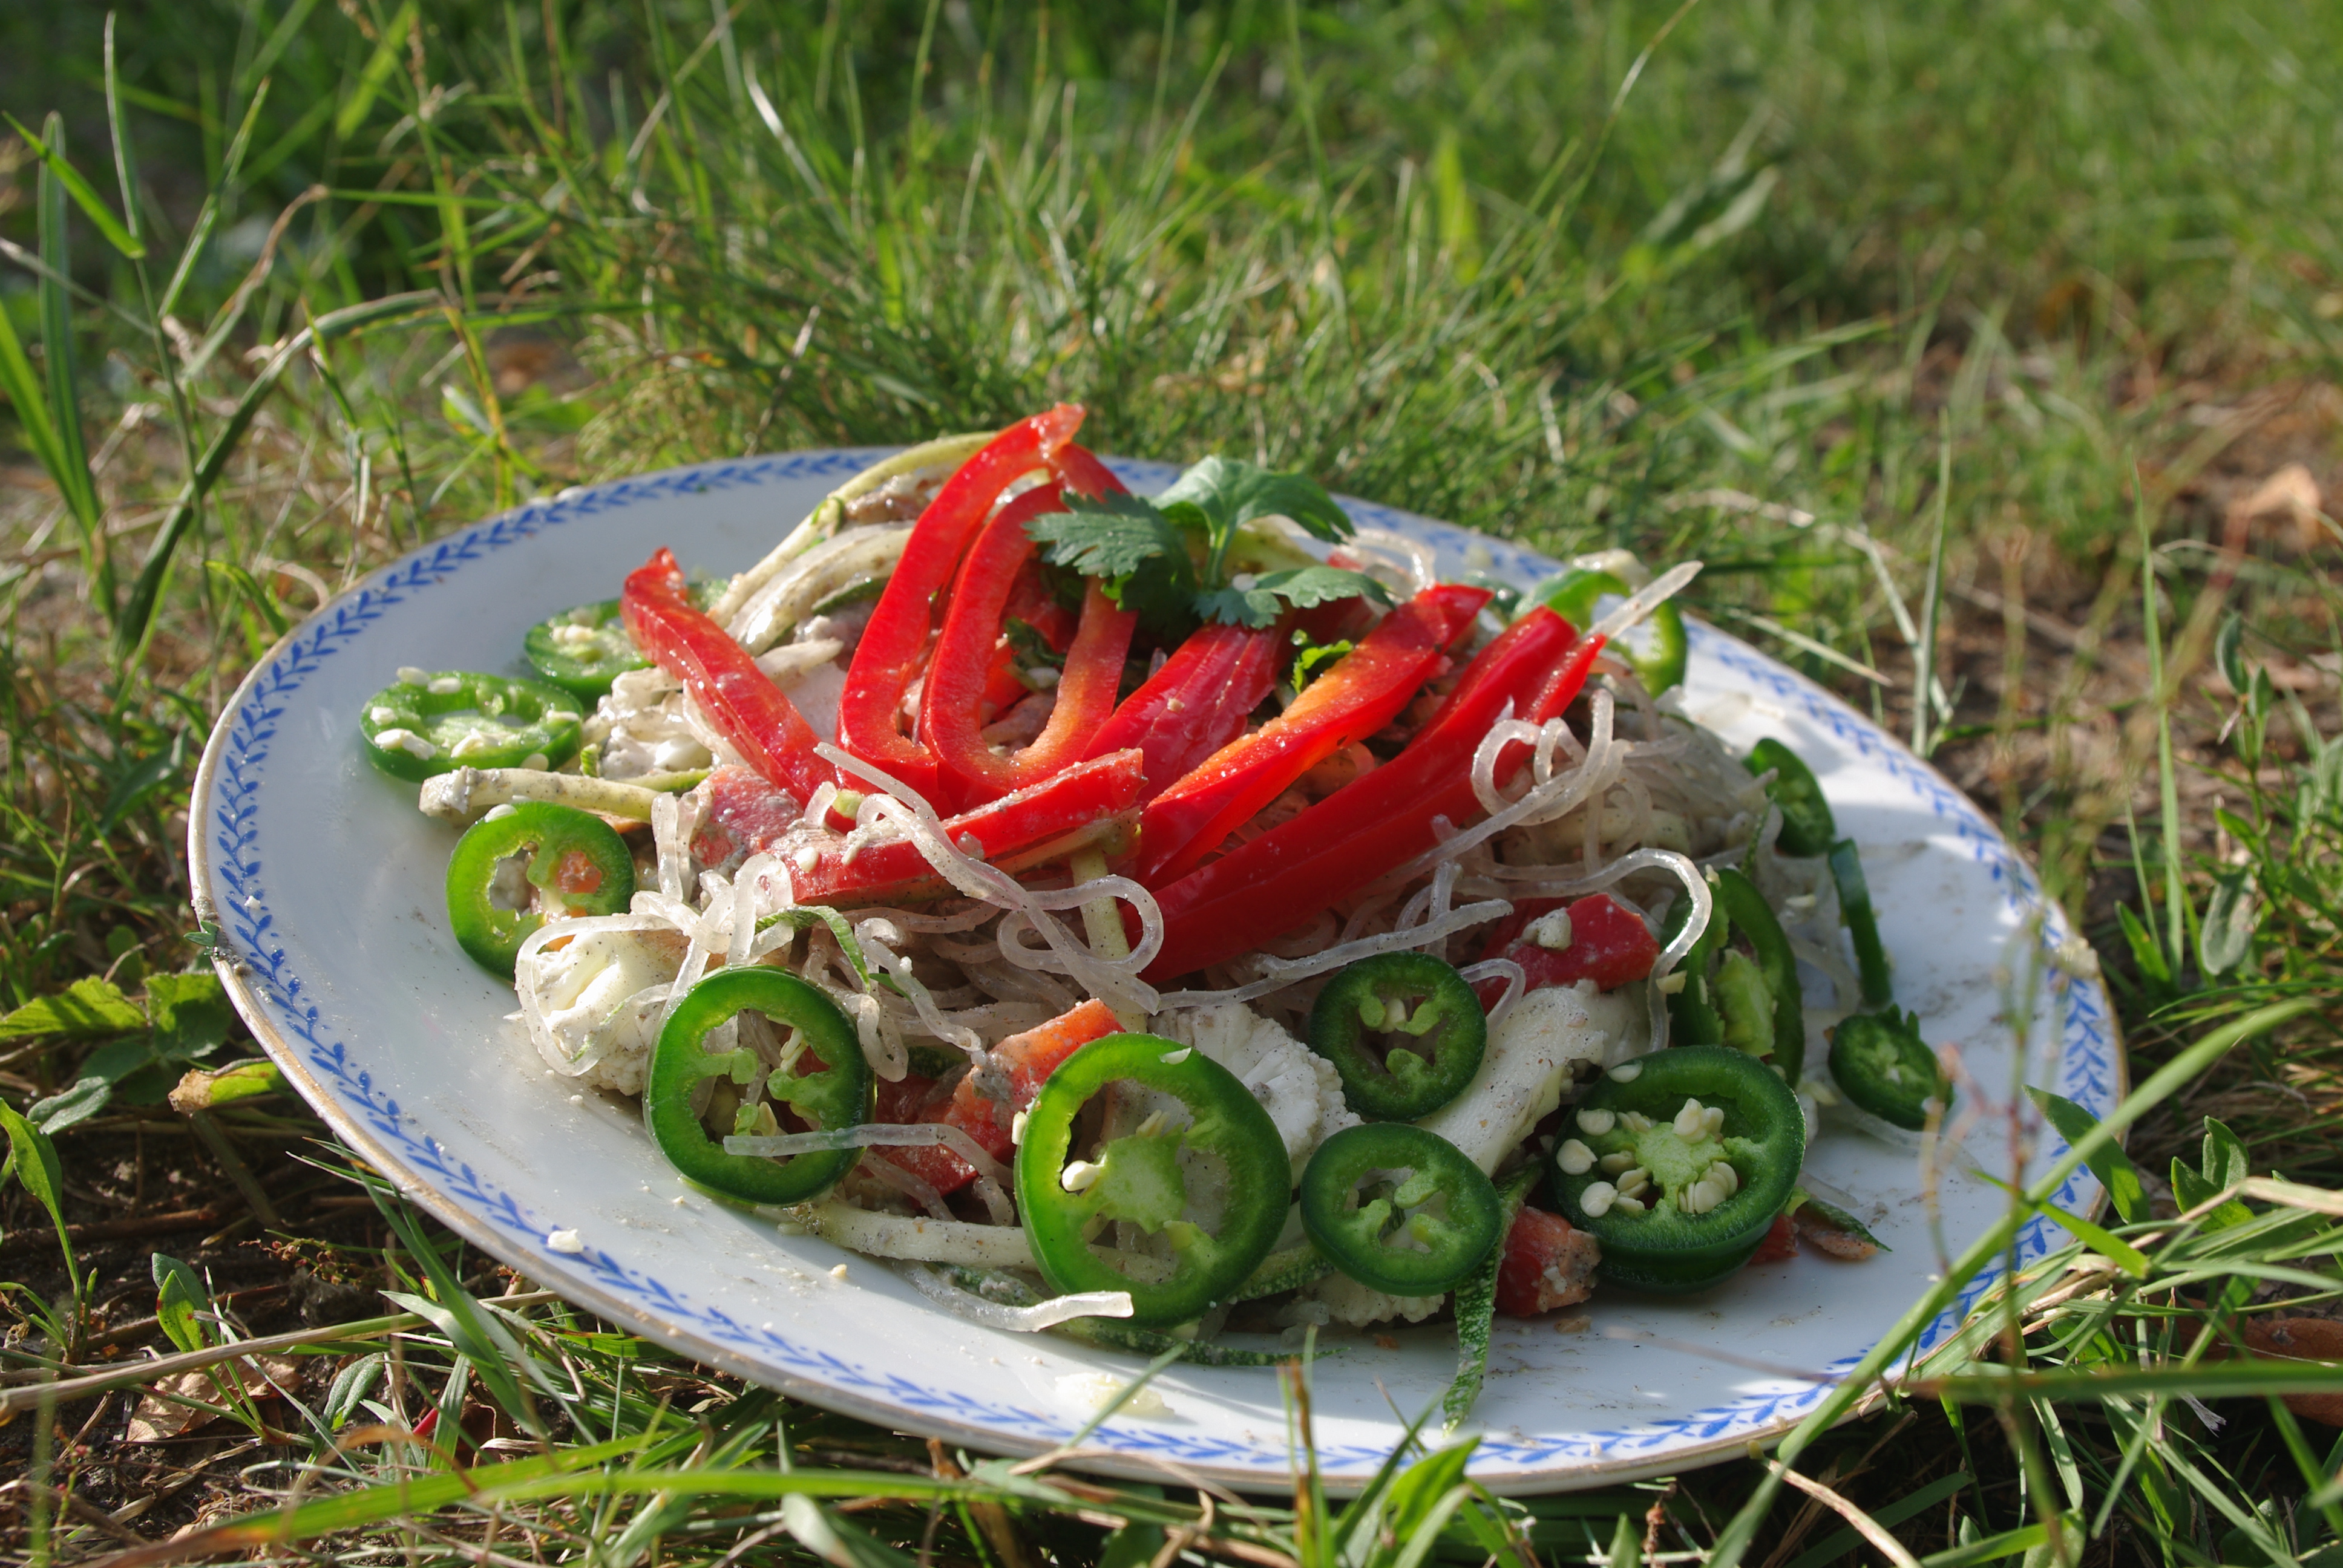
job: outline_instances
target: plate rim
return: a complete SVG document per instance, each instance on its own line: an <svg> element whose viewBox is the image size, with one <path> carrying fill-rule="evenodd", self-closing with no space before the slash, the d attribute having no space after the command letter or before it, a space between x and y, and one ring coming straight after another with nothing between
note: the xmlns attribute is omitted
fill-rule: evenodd
<svg viewBox="0 0 2343 1568"><path fill-rule="evenodd" d="M1072 1451L933 1408L915 1409L762 1361L655 1312L585 1274L546 1282L565 1299L686 1356L802 1401L887 1428L931 1434L982 1451L1030 1456L1058 1451L1070 1467L1135 1480L1195 1479L1259 1493L1289 1488L1292 1473L1195 1460L1169 1461L1138 1451L1092 1445ZM284 633L251 665L218 713L191 785L187 846L191 901L200 924L225 933L214 888L216 793L232 731L261 682L304 638L403 575L550 506L618 498L629 487L653 483L674 491L699 476L716 477L787 459L853 459L857 468L901 447L811 447L671 467L565 488L443 534L367 572ZM538 1280L546 1260L513 1251L509 1237L415 1169L314 1071L299 1045L280 1028L251 968L224 937L210 950L213 967L256 1040L339 1140L397 1184L402 1195L470 1243ZM1575 1490L1681 1473L1745 1453L1753 1442L1770 1445L1803 1421L1819 1394L1835 1382L1774 1399L1798 1407L1706 1439L1633 1453L1499 1469L1473 1466L1473 1479L1500 1493L1532 1494ZM2065 925L2065 912L2046 899L2030 865L1991 819L1938 770L1835 694L1745 641L1693 617L1694 638L1758 661L1749 672L1854 720L1856 731L1956 800L1982 840L1997 847L2024 884L2015 900L2047 909ZM1342 495L1345 510L1419 524L1462 542L1553 565L1553 558L1514 541ZM2114 1104L2130 1090L2127 1043L2102 981L2075 979L2098 993L2098 1025L2106 1032ZM1940 1342L1946 1318L1956 1320L2002 1277L1999 1264L1976 1278L1923 1336ZM1118 469L1178 472L1178 465L1112 457ZM1730 1416L1733 1403L1681 1412L1672 1422ZM1885 1392L1875 1387L1842 1418L1851 1421L1876 1407ZM1331 1493L1354 1492L1364 1478L1327 1475ZM2084 1212L2096 1217L2107 1197L2094 1181ZM2025 1232L2047 1234L2050 1221L2037 1215Z"/></svg>

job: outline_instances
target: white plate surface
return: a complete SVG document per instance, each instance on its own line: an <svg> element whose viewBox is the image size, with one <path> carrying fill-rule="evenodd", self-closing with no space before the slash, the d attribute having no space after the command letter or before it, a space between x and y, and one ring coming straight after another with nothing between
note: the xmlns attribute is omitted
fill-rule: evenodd
<svg viewBox="0 0 2343 1568"><path fill-rule="evenodd" d="M1067 1379L1137 1363L1057 1340L990 1332L943 1313L879 1264L840 1252L689 1193L659 1157L629 1106L550 1079L516 1023L513 994L467 960L447 930L441 888L452 831L415 810L415 790L375 773L359 753L360 705L403 665L518 672L521 631L562 607L612 597L624 573L665 543L695 572L742 569L873 451L822 451L705 465L571 491L458 534L376 574L297 629L246 679L209 741L196 787L190 849L198 910L224 932L222 971L252 1030L340 1136L454 1230L538 1282L673 1349L831 1409L994 1452L1041 1452L1072 1435L1090 1417ZM1786 1431L1824 1392L1795 1372L1847 1369L1923 1289L1938 1259L1913 1156L1841 1131L1825 1134L1810 1164L1823 1180L1873 1200L1888 1252L1860 1265L1812 1256L1754 1269L1711 1294L1671 1302L1597 1293L1592 1332L1557 1333L1551 1322L1499 1320L1475 1423L1483 1433L1473 1473L1503 1491L1553 1491L1684 1469ZM2046 950L2070 934L2027 869L1974 806L1878 729L1824 690L1730 637L1694 627L1687 707L1740 746L1780 735L1815 767L1844 830L1860 842L1903 1003L1918 1010L1930 1040L1956 1042L1980 1083L2006 1086L2016 1048L1996 973L2016 966L2035 916ZM1292 1464L1276 1372L1175 1366L1158 1382L1171 1414L1108 1422L1097 1468L1150 1473L1156 1458L1239 1486L1282 1486ZM1429 1409L1453 1373L1453 1332L1439 1326L1345 1339L1315 1372L1316 1431L1329 1481L1354 1487L1381 1462L1403 1430L1392 1412ZM2063 980L2035 1007L2027 1076L2103 1114L2122 1092L2121 1049L2100 987ZM1527 583L1553 568L1530 551L1373 505L1344 501L1355 518L1429 539L1450 575L1473 566ZM1943 1243L1955 1253L2001 1212L2003 1196L1979 1181L1953 1177L1939 1190ZM1159 490L1177 471L1160 463L1115 463L1134 490ZM2087 1213L2099 1191L2078 1171L2058 1201ZM2037 1220L2019 1248L2031 1260L2063 1236ZM577 1229L588 1251L569 1256L544 1246L555 1228ZM1986 1132L1970 1141L1989 1169L2006 1169ZM1605 1337L1605 1327L1675 1342L1672 1348ZM2036 1166L2062 1151L2046 1131Z"/></svg>

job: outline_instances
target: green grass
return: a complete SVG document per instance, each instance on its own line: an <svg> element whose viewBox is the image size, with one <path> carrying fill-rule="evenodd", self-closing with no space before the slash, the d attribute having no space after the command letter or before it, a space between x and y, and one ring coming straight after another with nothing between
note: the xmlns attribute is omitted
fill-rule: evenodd
<svg viewBox="0 0 2343 1568"><path fill-rule="evenodd" d="M702 5L206 4L124 12L111 94L99 12L15 6L0 18L0 106L40 136L53 110L80 188L11 143L0 202L8 482L0 495L0 1002L14 1008L102 974L156 1011L147 1052L97 1113L55 1132L53 1183L29 1131L4 1204L14 1366L96 1371L158 1337L194 1352L255 1331L379 1312L382 1288L426 1301L429 1321L317 1340L294 1399L229 1382L186 1393L217 1410L178 1466L119 1442L125 1394L0 1426L0 1452L42 1487L0 1497L15 1552L74 1560L233 1513L286 1535L192 1539L253 1556L732 1561L1151 1563L1168 1548L1266 1563L1511 1558L1825 1563L1858 1549L1839 1505L1741 1462L1674 1483L1515 1507L1461 1491L1435 1455L1373 1510L1217 1505L957 1456L722 1380L547 1301L481 1306L516 1283L349 1179L297 1102L262 1098L183 1116L159 1099L176 1072L244 1049L162 1020L170 975L198 961L182 865L187 781L208 722L246 664L324 594L435 533L564 483L744 450L911 437L1079 398L1097 446L1149 457L1233 450L1561 553L1612 545L1709 560L1696 606L1913 735L2031 851L2108 967L2135 1057L2134 1161L2190 1208L2120 1211L2033 1271L1866 1423L1794 1438L1784 1458L1932 1561L2293 1562L2339 1539L2331 1437L2277 1396L2343 1391L2343 1373L2209 1356L2244 1333L2237 1310L2307 1312L2336 1295L2332 1205L2278 1186L2205 1206L2240 1170L2336 1189L2343 1079L2332 1020L2343 920L2343 746L2335 695L2331 525L2228 527L2233 504L2288 459L2332 477L2338 347L2337 10L2315 4L1703 5L1282 6ZM55 1246L48 1223L200 1210L225 1159L276 1214ZM31 1111L88 1076L96 1031L0 1040L5 1103Z"/></svg>

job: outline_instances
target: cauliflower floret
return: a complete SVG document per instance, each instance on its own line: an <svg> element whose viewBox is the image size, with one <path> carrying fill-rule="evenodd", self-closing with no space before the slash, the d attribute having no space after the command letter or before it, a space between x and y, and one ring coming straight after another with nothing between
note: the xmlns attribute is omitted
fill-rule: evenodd
<svg viewBox="0 0 2343 1568"><path fill-rule="evenodd" d="M679 933L659 930L586 930L557 946L550 940L517 967L517 984L523 993L524 1010L536 1012L554 1050L571 1062L599 1050L598 1058L578 1080L582 1085L632 1095L641 1092L654 1040L652 1028L684 953L685 943Z"/></svg>
<svg viewBox="0 0 2343 1568"><path fill-rule="evenodd" d="M1635 1027L1637 991L1624 988L1610 994L1600 993L1590 980L1573 986L1543 988L1524 995L1490 1035L1482 1063L1463 1094L1418 1124L1445 1138L1486 1171L1493 1171L1541 1118L1556 1108L1576 1061L1606 1065L1614 1050Z"/></svg>
<svg viewBox="0 0 2343 1568"><path fill-rule="evenodd" d="M1329 1135L1361 1121L1344 1103L1340 1078L1332 1064L1311 1050L1276 1023L1238 1002L1160 1016L1150 1022L1152 1031L1192 1046L1238 1077L1267 1111L1286 1148L1296 1181L1312 1153Z"/></svg>

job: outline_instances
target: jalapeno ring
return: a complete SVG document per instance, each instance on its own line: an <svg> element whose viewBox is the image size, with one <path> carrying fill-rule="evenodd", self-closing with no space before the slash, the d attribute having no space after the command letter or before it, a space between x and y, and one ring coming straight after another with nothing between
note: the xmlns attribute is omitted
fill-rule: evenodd
<svg viewBox="0 0 2343 1568"><path fill-rule="evenodd" d="M624 840L602 819L569 806L531 801L513 804L468 828L451 856L445 881L450 928L465 952L484 968L510 979L523 940L545 923L547 904L571 917L620 913L629 906L635 881L632 857ZM507 862L525 857L517 877L506 872Z"/></svg>
<svg viewBox="0 0 2343 1568"><path fill-rule="evenodd" d="M1503 1206L1490 1179L1447 1140L1405 1122L1363 1123L1334 1133L1312 1154L1298 1189L1302 1221L1314 1246L1342 1272L1373 1290L1398 1296L1423 1297L1446 1293L1472 1274L1501 1240ZM1380 1173L1388 1177L1358 1194L1359 1182Z"/></svg>
<svg viewBox="0 0 2343 1568"><path fill-rule="evenodd" d="M1637 1059L1638 1072L1626 1083L1606 1075L1580 1101L1549 1157L1551 1191L1568 1220L1594 1235L1602 1247L1601 1274L1618 1284L1659 1293L1703 1290L1730 1277L1749 1260L1787 1201L1804 1161L1805 1138L1803 1112L1790 1087L1755 1058L1725 1047L1694 1046L1666 1050Z"/></svg>
<svg viewBox="0 0 2343 1568"><path fill-rule="evenodd" d="M1801 758L1784 742L1770 737L1758 740L1744 764L1754 776L1771 770L1775 776L1766 791L1783 815L1783 826L1776 842L1781 852L1800 858L1828 854L1836 837L1834 817L1815 776Z"/></svg>
<svg viewBox="0 0 2343 1568"><path fill-rule="evenodd" d="M609 692L616 675L649 667L622 622L619 600L614 598L562 611L530 628L524 638L524 656L540 678L590 702Z"/></svg>
<svg viewBox="0 0 2343 1568"><path fill-rule="evenodd" d="M1842 1093L1859 1109L1908 1131L1926 1128L1932 1101L1940 1111L1950 1106L1951 1089L1937 1057L1919 1035L1916 1016L1890 1007L1878 1013L1853 1015L1839 1023L1833 1033L1829 1059L1831 1077Z"/></svg>
<svg viewBox="0 0 2343 1568"><path fill-rule="evenodd" d="M742 1090L762 1083L764 1093L825 1131L868 1121L874 1103L875 1081L851 1024L827 994L795 976L769 966L723 968L697 981L670 1015L655 1047L642 1097L643 1120L659 1148L682 1176L719 1195L749 1203L785 1205L809 1201L837 1182L859 1161L864 1151L853 1148L800 1153L781 1161L729 1153L707 1131L692 1103L696 1089L708 1079L727 1078ZM746 1048L711 1054L704 1047L711 1030L749 1009L794 1030L780 1068L769 1072L756 1052Z"/></svg>
<svg viewBox="0 0 2343 1568"><path fill-rule="evenodd" d="M577 699L557 688L535 681L478 673L411 671L420 679L403 679L369 698L360 714L360 729L370 761L389 776L414 782L462 767L555 769L578 752L581 729Z"/></svg>
<svg viewBox="0 0 2343 1568"><path fill-rule="evenodd" d="M1683 682L1687 660L1686 633L1680 610L1672 599L1657 606L1647 618L1652 638L1652 652L1640 655L1623 643L1614 646L1628 660L1646 691L1654 697ZM1524 603L1546 605L1576 627L1584 628L1592 621L1597 598L1605 593L1627 598L1632 590L1623 579L1610 572L1581 568L1568 572L1535 588Z"/></svg>
<svg viewBox="0 0 2343 1568"><path fill-rule="evenodd" d="M1393 952L1361 960L1342 970L1321 992L1312 1012L1309 1032L1312 1050L1332 1063L1342 1079L1345 1101L1354 1112L1372 1121L1413 1121L1452 1101L1471 1083L1486 1049L1486 1020L1477 995L1453 967L1425 952ZM1379 1057L1365 1040L1371 1032L1389 1049Z"/></svg>
<svg viewBox="0 0 2343 1568"><path fill-rule="evenodd" d="M1240 1287L1270 1252L1284 1222L1292 1177L1283 1142L1267 1112L1235 1076L1202 1053L1158 1036L1119 1032L1083 1045L1051 1071L1029 1110L1013 1166L1019 1206L1038 1267L1056 1292L1129 1291L1134 1327L1161 1328L1193 1321ZM1097 1092L1125 1079L1179 1100L1192 1119L1189 1126L1113 1138L1092 1161L1069 1161L1076 1117ZM1129 1221L1169 1241L1175 1258L1169 1279L1133 1278L1093 1250L1090 1234L1105 1221ZM1217 1235L1184 1216L1192 1202L1183 1154L1211 1155L1222 1166L1226 1191Z"/></svg>

